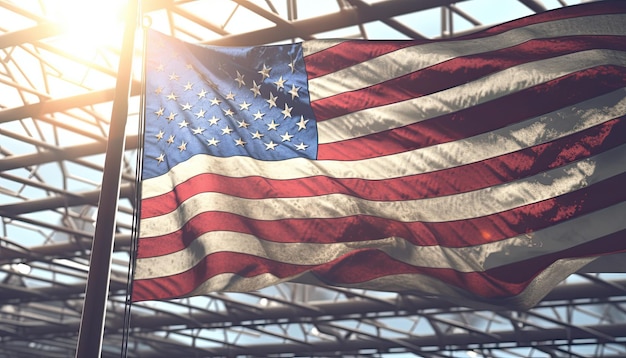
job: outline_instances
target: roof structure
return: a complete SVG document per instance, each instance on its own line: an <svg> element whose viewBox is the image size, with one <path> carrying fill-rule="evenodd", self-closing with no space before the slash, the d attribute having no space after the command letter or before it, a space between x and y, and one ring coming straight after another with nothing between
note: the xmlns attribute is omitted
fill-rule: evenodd
<svg viewBox="0 0 626 358"><path fill-rule="evenodd" d="M112 26L91 24L100 31L85 32L66 26L67 19L84 19L83 24L97 21L101 11L112 9L116 2L99 1L85 7L80 1L67 1L69 7L59 8L60 0L0 0L0 199L0 357L72 357L76 349L116 83L122 34ZM319 357L489 357L520 356L547 357L626 356L626 277L622 274L580 272L559 285L536 307L527 311L494 310L464 307L447 302L411 295L284 284L256 292L233 294L220 293L165 302L144 302L133 305L126 353L130 357L209 357L230 356ZM253 45L333 37L375 39L439 38L470 32L507 20L573 4L573 0L475 0L315 0L147 0L141 4L145 24L190 42L230 45ZM125 338L125 316L132 229L140 111L141 39L136 47L115 239L102 357L119 357ZM108 41L95 41L104 33Z"/></svg>

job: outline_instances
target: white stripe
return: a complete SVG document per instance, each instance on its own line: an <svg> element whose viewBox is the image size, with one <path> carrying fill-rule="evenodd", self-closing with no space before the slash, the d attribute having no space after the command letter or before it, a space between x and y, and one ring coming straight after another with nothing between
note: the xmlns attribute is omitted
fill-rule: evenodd
<svg viewBox="0 0 626 358"><path fill-rule="evenodd" d="M303 283L321 286L328 286L328 282L319 281L316 277L308 272L284 278L280 278L274 275L267 273L248 278L236 274L228 273L217 275L207 280L191 292L188 296L192 296L224 291L237 292L246 292L258 290L269 286L287 282ZM349 288L352 287L359 289L370 289L388 291L399 291L416 290L427 294L444 295L446 299L455 298L463 299L467 305L467 299L473 295L469 292L447 284L430 276L417 274L402 274L400 275L393 275L352 285L348 284L341 284L340 286Z"/></svg>
<svg viewBox="0 0 626 358"><path fill-rule="evenodd" d="M440 297L447 301L451 301L464 306L481 307L485 309L500 309L504 307L526 309L533 307L551 291L558 283L596 259L596 257L583 258L560 259L538 274L520 294L511 297L491 299L480 296L452 285L447 284L429 276L414 274L403 274L383 277L361 283L349 284L341 284L340 286L348 288L406 292L410 290L415 290L425 294ZM488 307L492 304L498 307Z"/></svg>
<svg viewBox="0 0 626 358"><path fill-rule="evenodd" d="M302 42L303 57L305 57L327 49L328 49L346 41L347 40L341 39L322 39L318 40L310 40Z"/></svg>
<svg viewBox="0 0 626 358"><path fill-rule="evenodd" d="M417 246L399 237L390 237L377 240L324 244L298 243L281 243L263 240L251 235L232 232L216 231L201 235L184 250L162 256L138 259L135 277L141 279L175 275L191 269L203 260L206 255L219 252L235 252L268 259L277 262L295 265L321 265L332 261L356 250L377 249L397 260L418 267L453 269L460 272L479 272L560 251L592 241L618 231L626 229L626 220L623 220L626 209L626 201L613 206L555 225L539 231L495 242L467 247L454 248L438 246Z"/></svg>
<svg viewBox="0 0 626 358"><path fill-rule="evenodd" d="M398 50L329 74L309 81L311 102L317 100L345 92L356 90L408 74L457 57L488 52L520 44L529 40L541 38L549 38L572 35L626 35L626 15L618 15L604 15L567 19L531 25L511 30L504 33L485 38L431 43L418 45ZM327 45L304 42L303 51L306 55L310 52L316 52Z"/></svg>
<svg viewBox="0 0 626 358"><path fill-rule="evenodd" d="M336 178L359 178L373 180L391 179L408 175L426 173L468 164L510 153L526 147L542 144L588 128L626 114L626 87L608 94L577 104L573 107L565 109L491 132L465 139L389 156L356 161L309 160L300 158L280 161L261 161L246 157L221 158L205 155L197 155L171 169L169 173L143 181L142 188L143 200L170 192L175 185L202 173L213 173L233 177L263 176L272 179L281 179L285 180L320 175Z"/></svg>
<svg viewBox="0 0 626 358"><path fill-rule="evenodd" d="M142 237L150 237L168 234L177 231L187 219L204 212L214 211L229 212L256 220L276 220L294 218L326 218L347 217L357 215L370 215L405 222L441 222L468 219L497 213L544 200L586 187L626 171L626 144L599 155L513 182L464 193L431 198L401 201L376 201L357 198L343 194L331 194L312 197L290 198L245 199L214 192L198 194L181 203L177 211L155 217L142 219L140 232Z"/></svg>
<svg viewBox="0 0 626 358"><path fill-rule="evenodd" d="M409 100L354 112L318 123L318 135L320 144L331 143L346 140L405 126L439 116L463 110L549 81L569 74L599 65L617 65L626 66L626 52L607 50L590 50L520 65L495 73L472 82L428 95Z"/></svg>
<svg viewBox="0 0 626 358"><path fill-rule="evenodd" d="M392 275L354 284L337 284L338 286L347 288L402 292L416 291L424 295L442 297L447 301L456 302L460 304L487 309L495 309L490 304L512 308L527 309L534 306L560 282L595 259L595 257L589 258L560 259L539 274L519 295L500 299L491 299L477 296L471 292L446 283L430 276L418 274L406 274ZM266 287L288 281L293 282L311 284L319 286L326 286L334 283L321 281L307 271L301 274L281 279L271 274L266 273L249 278L230 273L217 275L207 280L186 296L207 294L220 291L243 292L255 291Z"/></svg>

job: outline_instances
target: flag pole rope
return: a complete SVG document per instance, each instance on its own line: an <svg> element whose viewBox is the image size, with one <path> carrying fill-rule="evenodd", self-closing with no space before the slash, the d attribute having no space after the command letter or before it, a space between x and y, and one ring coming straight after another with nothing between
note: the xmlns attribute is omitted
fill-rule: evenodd
<svg viewBox="0 0 626 358"><path fill-rule="evenodd" d="M128 350L128 341L131 329L130 327L132 310L132 290L135 264L136 264L138 236L139 234L139 217L141 209L141 177L143 162L143 153L145 126L145 80L146 67L145 58L147 42L147 33L145 30L149 28L151 24L151 18L147 16L143 16L142 57L141 85L140 108L138 126L138 142L136 158L135 188L134 195L133 216L131 240L127 281L127 289L125 299L122 352L122 357L126 358Z"/></svg>

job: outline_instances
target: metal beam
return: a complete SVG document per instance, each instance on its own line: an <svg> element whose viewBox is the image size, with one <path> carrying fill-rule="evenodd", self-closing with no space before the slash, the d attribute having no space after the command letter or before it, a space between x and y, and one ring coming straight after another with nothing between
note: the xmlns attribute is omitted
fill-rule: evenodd
<svg viewBox="0 0 626 358"><path fill-rule="evenodd" d="M520 2L532 10L536 13L538 13L547 11L547 8L541 3L535 0L519 0Z"/></svg>
<svg viewBox="0 0 626 358"><path fill-rule="evenodd" d="M348 8L339 12L317 17L294 21L290 24L297 34L315 34L346 27L353 26L385 18L388 18L450 4L451 0L425 0L421 1L407 0L386 0L388 1L377 2L366 8ZM276 26L251 32L226 36L222 38L206 42L215 45L224 45L239 46L264 44L278 42L291 39L294 34L282 32L280 27Z"/></svg>
<svg viewBox="0 0 626 358"><path fill-rule="evenodd" d="M0 263L15 261L26 262L44 257L47 258L69 258L74 257L76 252L85 251L91 246L91 240L76 238L75 240L66 242L41 245L27 248L27 252L20 251L15 249L3 248L2 255ZM131 243L131 234L119 233L115 235L114 251L128 251Z"/></svg>
<svg viewBox="0 0 626 358"><path fill-rule="evenodd" d="M70 160L93 155L105 153L106 149L106 143L102 141L68 147L58 147L51 150L45 150L32 154L28 154L11 156L0 159L0 172L21 168L65 160ZM128 135L125 140L125 145L127 150L137 149L139 139L137 135Z"/></svg>
<svg viewBox="0 0 626 358"><path fill-rule="evenodd" d="M324 340L305 344L287 343L259 345L250 345L241 348L235 347L214 347L210 349L211 353L216 356L233 356L253 354L263 356L293 353L315 356L336 356L341 351L341 356L350 355L357 355L364 351L375 353L385 353L392 350L397 353L406 351L404 347L409 346L420 347L423 352L427 353L441 348L441 337L434 335L426 335L421 337L403 338L392 340L375 340L368 337L358 337L345 340ZM594 335L581 330L572 330L562 327L516 331L512 330L497 332L497 336L493 337L468 333L451 333L445 335L445 346L449 347L446 351L466 351L478 346L488 345L492 347L509 347L513 344L517 347L532 347L544 345L556 345L566 337L569 341L580 340L588 340L599 343ZM622 336L626 329L626 324L605 324L587 327L609 335ZM142 357L160 357L160 352L141 353Z"/></svg>
<svg viewBox="0 0 626 358"><path fill-rule="evenodd" d="M100 194L100 190L81 192L78 193L68 192L65 195L53 196L41 199L24 201L19 203L0 205L0 216L15 218L23 214L46 210L50 210L58 208L65 208L73 206L86 205L97 205ZM121 185L120 197L125 198L131 198L134 194L134 185L128 183Z"/></svg>
<svg viewBox="0 0 626 358"><path fill-rule="evenodd" d="M425 298L412 295L400 295L396 298L375 300L361 299L348 299L340 301L327 301L311 302L302 308L287 304L264 306L255 306L255 310L228 310L224 312L202 311L195 310L193 315L187 316L164 313L158 314L146 314L144 310L151 310L150 305L135 304L137 312L144 311L133 315L132 328L144 332L155 330L160 331L163 327L184 325L186 329L205 328L241 327L293 323L331 322L344 319L387 317L390 312L399 317L420 314L435 314L457 306L442 299ZM584 283L557 287L539 305L548 307L565 305L564 301L596 300L598 302L623 295L623 291L618 288L595 283ZM32 295L38 297L46 295L51 298L71 296L82 288L84 284L76 284L63 287L50 287L32 290ZM53 333L55 328L40 326L26 332L30 336L43 335ZM9 302L19 298L23 295L0 297L0 302ZM111 331L122 330L121 325L112 324L106 327ZM477 311L469 308L458 309L456 313ZM626 286L626 280L617 281L618 285ZM214 295L214 299L223 299L223 295Z"/></svg>
<svg viewBox="0 0 626 358"><path fill-rule="evenodd" d="M301 38L306 40L314 38L308 33L303 32L297 27L293 21L289 21L284 19L276 14L266 10L259 6L253 3L246 0L232 0L240 5L261 16L275 23L274 31L279 32L283 34L287 34L291 38Z"/></svg>
<svg viewBox="0 0 626 358"><path fill-rule="evenodd" d="M0 49L23 45L23 44L35 42L45 38L55 36L63 33L62 27L58 24L50 22L47 22L28 28L7 33L0 35Z"/></svg>
<svg viewBox="0 0 626 358"><path fill-rule="evenodd" d="M0 110L0 124L25 118L35 118L44 114L66 111L70 109L79 108L112 101L116 90L112 88L110 89L93 91L83 94L63 98L53 99L37 103L29 104L23 106ZM134 81L131 88L131 96L139 95L141 86L139 81Z"/></svg>

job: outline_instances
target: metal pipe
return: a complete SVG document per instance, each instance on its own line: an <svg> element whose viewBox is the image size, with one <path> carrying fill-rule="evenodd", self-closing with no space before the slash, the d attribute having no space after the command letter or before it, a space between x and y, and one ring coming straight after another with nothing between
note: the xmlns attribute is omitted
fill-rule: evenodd
<svg viewBox="0 0 626 358"><path fill-rule="evenodd" d="M76 353L76 358L101 357L107 301L109 290L113 246L118 199L120 192L121 172L125 138L125 129L128 113L128 100L130 96L135 30L138 24L138 1L129 0L127 7L126 21L123 42L119 60L119 67L116 88L111 117L111 123L104 168L101 193L90 262Z"/></svg>

